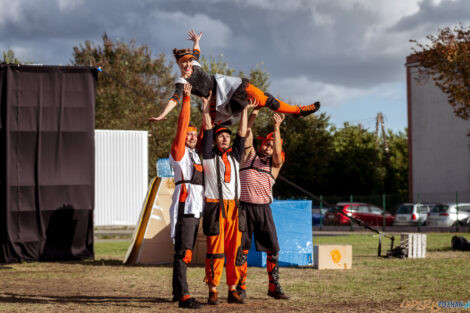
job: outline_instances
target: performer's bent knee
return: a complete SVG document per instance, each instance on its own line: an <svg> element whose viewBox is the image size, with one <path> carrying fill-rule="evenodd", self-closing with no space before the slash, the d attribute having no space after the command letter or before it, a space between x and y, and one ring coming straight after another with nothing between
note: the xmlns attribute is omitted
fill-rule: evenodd
<svg viewBox="0 0 470 313"><path fill-rule="evenodd" d="M280 102L270 94L269 93L265 93L266 97L267 95L267 99L265 105L265 106L274 111L277 111L280 107Z"/></svg>
<svg viewBox="0 0 470 313"><path fill-rule="evenodd" d="M277 251L273 252L266 252L267 256L267 259L272 262L275 263L277 263L279 258L279 252Z"/></svg>

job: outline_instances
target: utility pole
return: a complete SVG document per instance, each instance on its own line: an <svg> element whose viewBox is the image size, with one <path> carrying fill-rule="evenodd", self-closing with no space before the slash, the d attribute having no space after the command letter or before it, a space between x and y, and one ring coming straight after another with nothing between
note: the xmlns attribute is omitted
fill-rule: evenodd
<svg viewBox="0 0 470 313"><path fill-rule="evenodd" d="M384 142L384 146L385 152L388 156L389 152L389 149L387 137L385 130L383 114L379 112L378 114L377 112L376 125L376 129L375 133L376 139L376 146L378 146L380 139L380 137L382 137ZM381 130L381 136L379 136L379 130Z"/></svg>

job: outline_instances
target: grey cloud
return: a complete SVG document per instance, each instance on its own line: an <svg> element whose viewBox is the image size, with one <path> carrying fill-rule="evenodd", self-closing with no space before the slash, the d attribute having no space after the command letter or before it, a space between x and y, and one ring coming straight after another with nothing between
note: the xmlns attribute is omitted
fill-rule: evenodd
<svg viewBox="0 0 470 313"><path fill-rule="evenodd" d="M391 31L404 32L424 26L433 30L436 31L438 26L452 26L460 22L464 23L470 21L470 1L464 0L458 0L452 1L448 0L444 0L437 4L435 4L430 0L423 0L419 5L419 11L412 15L404 17L400 20L392 27L390 29Z"/></svg>
<svg viewBox="0 0 470 313"><path fill-rule="evenodd" d="M445 1L436 6L427 1L420 2L420 10L415 14L403 18L391 28L376 33L372 39L367 35L381 27L381 17L374 11L358 2L347 6L335 1L307 1L275 2L269 9L269 0L259 0L251 3L245 0L231 1L208 0L204 1L189 1L177 0L167 1L89 0L77 5L71 10L62 11L52 1L29 2L21 7L22 20L7 19L0 23L0 49L11 47L23 47L27 58L42 63L67 63L72 57L72 47L88 39L100 43L103 32L107 32L110 37L128 41L134 38L140 43L147 43L154 54L163 53L169 55L174 47L190 47L190 42L186 41L186 30L193 27L205 33L201 44L203 55L216 56L222 54L230 66L246 72L260 62L264 62L264 66L271 74L271 81L305 76L311 81L354 88L369 88L375 84L403 80L405 56L410 53L408 40L418 33L408 31L434 22L453 21L462 18L470 10L470 2L459 0L453 2ZM392 45L398 49L386 49Z"/></svg>

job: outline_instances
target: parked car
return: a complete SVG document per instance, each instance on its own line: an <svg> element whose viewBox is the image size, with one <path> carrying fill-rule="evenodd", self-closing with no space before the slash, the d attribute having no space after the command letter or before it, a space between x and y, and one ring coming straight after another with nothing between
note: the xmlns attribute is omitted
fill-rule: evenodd
<svg viewBox="0 0 470 313"><path fill-rule="evenodd" d="M454 226L458 223L461 225L470 225L470 203L458 203L458 217L457 214L457 203L449 203L447 204L438 204L434 206L428 216L427 224L430 226L439 226L443 227Z"/></svg>
<svg viewBox="0 0 470 313"><path fill-rule="evenodd" d="M328 210L325 214L325 218L324 225L350 225L351 221L347 216L352 216L353 217L360 220L366 224L373 226L379 226L383 225L384 211L380 208L376 206L370 204L364 203L357 203L353 202L351 207L351 203L346 202L336 204L336 209L332 209ZM385 212L385 222L386 226L392 225L394 218L389 212ZM347 215L345 216L337 211L337 209L341 211Z"/></svg>
<svg viewBox="0 0 470 313"><path fill-rule="evenodd" d="M319 226L324 223L325 217L324 219L325 213L331 208L325 207L324 207L320 209L320 207L315 206L313 207L312 208L312 226Z"/></svg>
<svg viewBox="0 0 470 313"><path fill-rule="evenodd" d="M417 204L409 203L405 203L400 205L396 212L395 216L394 225L426 225L427 221L428 215L434 205L432 204L421 203Z"/></svg>

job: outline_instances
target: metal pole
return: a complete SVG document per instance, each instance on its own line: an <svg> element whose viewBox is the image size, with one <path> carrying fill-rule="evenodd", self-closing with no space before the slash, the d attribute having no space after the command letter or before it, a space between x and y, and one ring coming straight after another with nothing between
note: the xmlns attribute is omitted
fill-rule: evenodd
<svg viewBox="0 0 470 313"><path fill-rule="evenodd" d="M351 216L352 216L352 211L353 207L352 205L353 199L353 195L350 195L350 206L349 208ZM353 222L351 218L350 220L350 231L354 230L353 229Z"/></svg>
<svg viewBox="0 0 470 313"><path fill-rule="evenodd" d="M383 217L383 231L385 231L386 224L386 220L385 216L386 212L386 196L384 192L382 196L383 200L383 213L382 211Z"/></svg>
<svg viewBox="0 0 470 313"><path fill-rule="evenodd" d="M418 193L418 206L417 204L418 212L418 232L421 232L421 223L420 214L419 210L421 206L420 193Z"/></svg>
<svg viewBox="0 0 470 313"><path fill-rule="evenodd" d="M323 223L323 213L322 215L323 207L323 198L321 194L320 197L320 230L322 229Z"/></svg>
<svg viewBox="0 0 470 313"><path fill-rule="evenodd" d="M456 209L457 215L456 228L456 232L459 232L459 204L458 206L459 201L458 196L458 192L456 192Z"/></svg>

